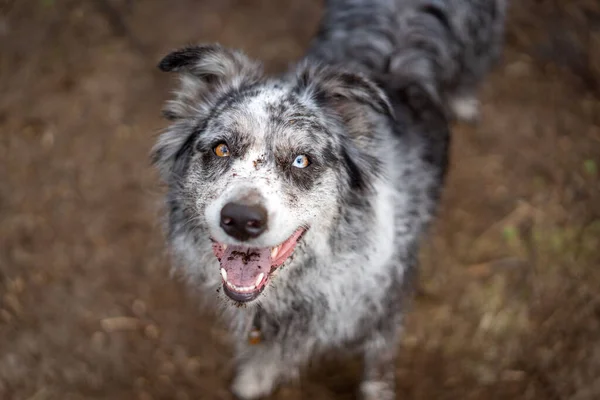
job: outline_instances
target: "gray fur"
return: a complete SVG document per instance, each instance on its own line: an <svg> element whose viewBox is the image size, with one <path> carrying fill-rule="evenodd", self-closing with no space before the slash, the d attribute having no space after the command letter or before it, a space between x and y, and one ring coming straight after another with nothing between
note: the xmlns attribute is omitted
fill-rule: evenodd
<svg viewBox="0 0 600 400"><path fill-rule="evenodd" d="M428 90L442 102L450 117L471 121L478 117L476 93L480 82L487 72L500 56L503 42L507 0L326 0L327 7L323 23L310 52L315 58L334 63L350 64L387 85L392 85L399 79L415 78L426 85Z"/></svg>
<svg viewBox="0 0 600 400"><path fill-rule="evenodd" d="M182 81L173 101L168 102L164 114L173 121L154 147L153 159L167 185L168 237L178 268L222 310L237 344L238 371L231 390L242 399L259 398L271 392L276 385L294 378L310 358L333 349L353 349L364 355L365 371L360 388L364 399L394 399L395 351L416 268L419 242L434 214L442 187L447 164L449 133L444 98L473 90L498 53L505 8L502 1L457 1L330 0L320 33L307 57L286 74L272 79L263 75L260 65L238 52L215 45L190 47L169 54L160 64L160 69L179 73ZM243 244L257 248L270 248L283 242L299 227L309 228L286 263L275 270L271 280L257 299L240 308L219 291L222 285L219 263L212 251L211 237L219 243L239 245L219 227L218 212L226 202L250 197L257 198L269 213L269 227L262 235ZM297 154L309 154L311 167L297 171L289 165ZM253 324L260 328L265 341L252 347L245 342ZM218 142L227 142L232 156L222 160L211 151ZM471 23L477 29L463 29Z"/></svg>

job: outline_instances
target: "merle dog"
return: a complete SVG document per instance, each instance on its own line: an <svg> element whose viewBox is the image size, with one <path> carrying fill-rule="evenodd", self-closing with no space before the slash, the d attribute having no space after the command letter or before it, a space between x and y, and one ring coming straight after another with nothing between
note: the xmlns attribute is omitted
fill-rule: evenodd
<svg viewBox="0 0 600 400"><path fill-rule="evenodd" d="M394 399L395 356L401 325L414 278L420 241L436 209L447 165L450 118L474 119L477 115L476 88L501 51L505 10L504 0L328 0L321 27L306 57L280 77L265 77L259 63L234 50L215 45L193 46L169 53L160 64L161 70L179 73L180 85L163 113L172 122L154 148L153 159L167 185L168 237L176 263L194 285L216 300L237 339L238 370L231 389L238 398L253 399L269 394L278 383L291 379L311 357L336 348L354 349L364 356L364 376L359 389L364 399Z"/></svg>

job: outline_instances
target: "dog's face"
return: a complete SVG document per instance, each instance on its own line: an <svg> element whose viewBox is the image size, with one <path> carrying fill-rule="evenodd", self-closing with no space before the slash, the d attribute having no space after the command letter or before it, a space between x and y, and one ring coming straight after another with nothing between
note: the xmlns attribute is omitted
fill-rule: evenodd
<svg viewBox="0 0 600 400"><path fill-rule="evenodd" d="M284 88L265 85L260 87L243 89L227 98L213 109L213 113L191 144L193 151L182 183L187 197L194 200L195 210L209 232L215 254L220 262L225 294L238 301L250 300L261 292L270 278L270 272L285 263L292 254L296 245L308 228L323 230L326 215L336 212L337 173L332 166L331 158L338 156L332 138L322 134L325 130L317 111L306 106L301 98Z"/></svg>
<svg viewBox="0 0 600 400"><path fill-rule="evenodd" d="M177 208L185 211L186 222L196 237L211 241L214 254L219 261L221 274L225 293L234 300L241 302L253 300L264 291L277 268L290 263L295 250L302 251L301 240L311 234L315 240L333 229L346 191L359 192L368 188L369 180L377 176L379 164L377 153L379 125L388 123L391 112L385 96L374 84L359 76L302 65L296 72L278 80L270 80L263 77L259 66L241 54L218 46L190 47L170 54L160 64L161 70L181 72L182 86L164 112L174 122L161 137L154 150L154 158L171 190L171 200L179 203Z"/></svg>

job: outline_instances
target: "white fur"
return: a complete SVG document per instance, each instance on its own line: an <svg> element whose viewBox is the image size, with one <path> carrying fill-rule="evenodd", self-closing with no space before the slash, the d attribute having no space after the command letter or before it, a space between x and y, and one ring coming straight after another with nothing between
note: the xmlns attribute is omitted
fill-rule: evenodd
<svg viewBox="0 0 600 400"><path fill-rule="evenodd" d="M460 120L467 122L474 122L478 120L480 115L480 108L478 99L475 96L469 95L460 96L452 97L449 102L451 110L455 117Z"/></svg>

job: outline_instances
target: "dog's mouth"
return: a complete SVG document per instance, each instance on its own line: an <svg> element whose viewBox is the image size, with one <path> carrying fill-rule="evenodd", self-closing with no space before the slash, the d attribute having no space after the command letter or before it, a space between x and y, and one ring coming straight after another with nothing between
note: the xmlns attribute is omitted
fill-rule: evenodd
<svg viewBox="0 0 600 400"><path fill-rule="evenodd" d="M213 241L212 250L220 263L220 270L223 281L224 293L233 300L240 302L248 302L258 297L267 285L273 272L284 263L293 253L295 247L305 232L306 228L299 228L284 242L274 247L258 248L236 245L228 245Z"/></svg>

